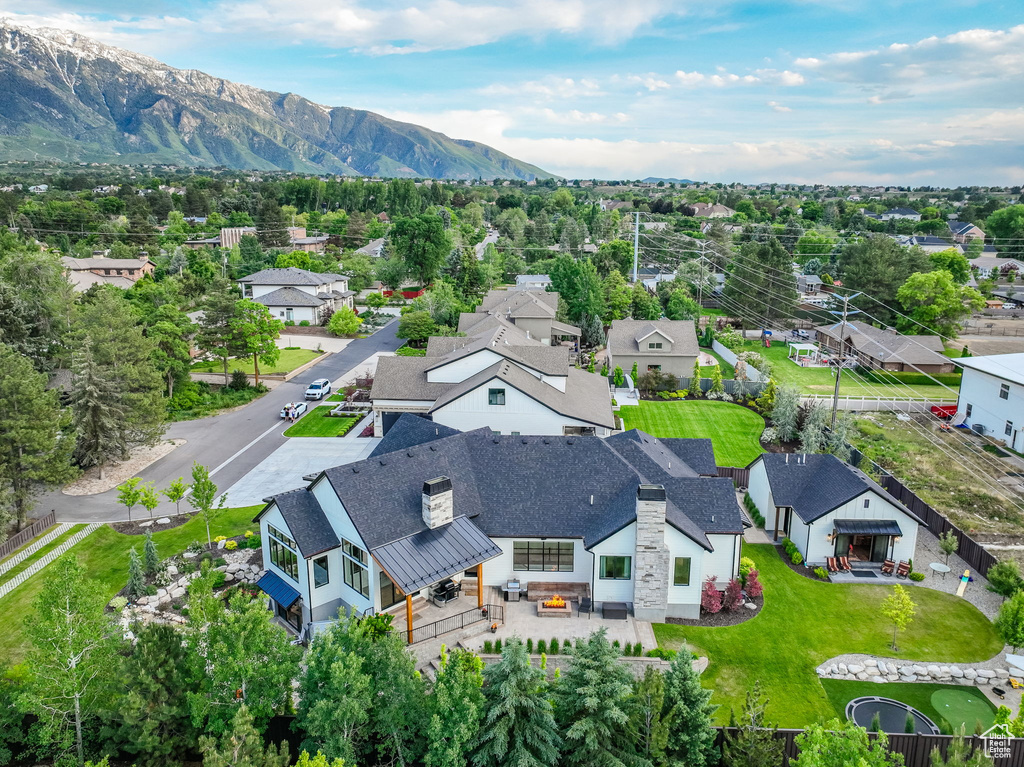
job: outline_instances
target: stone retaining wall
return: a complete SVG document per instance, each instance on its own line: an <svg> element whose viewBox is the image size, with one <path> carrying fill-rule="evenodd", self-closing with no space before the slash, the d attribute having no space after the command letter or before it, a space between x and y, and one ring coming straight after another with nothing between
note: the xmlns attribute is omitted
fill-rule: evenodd
<svg viewBox="0 0 1024 767"><path fill-rule="evenodd" d="M962 664L927 664L869 658L856 662L828 662L817 668L817 673L820 678L870 681L878 683L899 682L922 682L971 685L1008 684L1012 674L1005 668L980 668L976 665ZM1024 681L1020 676L1012 676L1018 682Z"/></svg>

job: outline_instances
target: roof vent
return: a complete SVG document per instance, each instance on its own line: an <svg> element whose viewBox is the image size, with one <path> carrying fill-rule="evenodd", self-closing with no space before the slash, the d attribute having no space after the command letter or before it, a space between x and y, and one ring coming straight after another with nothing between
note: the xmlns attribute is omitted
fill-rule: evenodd
<svg viewBox="0 0 1024 767"><path fill-rule="evenodd" d="M573 438L570 438L566 440L566 444L571 445L573 445L575 441Z"/></svg>
<svg viewBox="0 0 1024 767"><path fill-rule="evenodd" d="M270 503L276 500L272 497L266 497L262 499L262 502L266 503Z"/></svg>
<svg viewBox="0 0 1024 767"><path fill-rule="evenodd" d="M388 463L384 460L380 460L379 462L381 466L386 466L387 464Z"/></svg>
<svg viewBox="0 0 1024 767"><path fill-rule="evenodd" d="M546 438L543 439L543 444L547 445L550 444L550 440Z"/></svg>
<svg viewBox="0 0 1024 767"><path fill-rule="evenodd" d="M353 467L352 470L354 474L360 473L359 472L359 468L357 467Z"/></svg>
<svg viewBox="0 0 1024 767"><path fill-rule="evenodd" d="M430 445L429 448L430 451L435 452L436 452L436 446Z"/></svg>
<svg viewBox="0 0 1024 767"><path fill-rule="evenodd" d="M411 451L407 451L407 457L411 457L410 458L414 457L414 453L410 450Z"/></svg>
<svg viewBox="0 0 1024 767"><path fill-rule="evenodd" d="M524 438L520 441L522 441L522 444L528 444L528 440L525 438Z"/></svg>

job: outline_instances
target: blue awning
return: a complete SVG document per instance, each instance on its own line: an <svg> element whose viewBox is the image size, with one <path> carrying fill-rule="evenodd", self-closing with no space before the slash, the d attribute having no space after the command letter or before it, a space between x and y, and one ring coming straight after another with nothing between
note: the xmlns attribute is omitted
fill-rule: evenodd
<svg viewBox="0 0 1024 767"><path fill-rule="evenodd" d="M268 571L255 584L277 603L286 609L290 608L300 597L300 593L295 588L291 586L275 573Z"/></svg>

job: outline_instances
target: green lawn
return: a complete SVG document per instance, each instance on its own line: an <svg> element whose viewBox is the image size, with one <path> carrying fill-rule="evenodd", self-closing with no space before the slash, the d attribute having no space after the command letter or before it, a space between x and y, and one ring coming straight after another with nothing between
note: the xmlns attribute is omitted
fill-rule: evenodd
<svg viewBox="0 0 1024 767"><path fill-rule="evenodd" d="M144 536L129 536L117 532L105 525L93 533L68 552L77 557L100 593L107 599L111 598L126 584L129 552L133 546L141 553ZM40 592L49 567L46 567L0 601L0 615L5 615L4 630L0 632L0 664L18 662L25 656L27 639L23 632L23 620L31 618L32 602ZM206 542L206 530L202 518L197 516L181 526L153 534L161 558L181 553L192 541ZM251 520L262 506L225 508L211 525L211 535L233 537L258 528Z"/></svg>
<svg viewBox="0 0 1024 767"><path fill-rule="evenodd" d="M278 361L273 365L260 364L260 375L285 374L318 357L321 353L313 350L299 349L282 349ZM223 373L222 364L219 360L207 360L192 365L192 372ZM254 374L253 362L251 358L245 360L239 359L229 360L229 372L238 369L250 375Z"/></svg>
<svg viewBox="0 0 1024 767"><path fill-rule="evenodd" d="M873 682L825 679L821 683L840 720L845 718L845 707L850 700L860 697L887 697L910 705L933 721L943 732L950 733L956 728L964 726L968 734L973 733L979 720L985 730L994 722L995 707L978 688L965 686L922 683L889 683L882 685Z"/></svg>
<svg viewBox="0 0 1024 767"><path fill-rule="evenodd" d="M285 437L340 437L347 433L360 419L359 417L332 417L328 415L333 408L329 406L320 406L309 411L283 433Z"/></svg>
<svg viewBox="0 0 1024 767"><path fill-rule="evenodd" d="M827 659L846 653L865 653L889 657L893 629L880 615L880 606L892 587L818 582L796 575L784 564L771 545L744 545L742 553L755 561L765 588L765 604L759 615L737 626L713 628L655 624L654 632L660 645L674 649L685 643L711 660L703 682L714 691L713 701L722 705L716 716L721 723L728 721L730 706L740 710L745 694L758 679L770 699L768 715L782 727L799 727L832 717L832 706L814 669ZM912 624L900 634L900 657L916 661L943 662L975 662L991 658L1003 648L988 619L967 601L926 588L908 587L918 610Z"/></svg>
<svg viewBox="0 0 1024 767"><path fill-rule="evenodd" d="M735 376L735 369L733 365L727 362L718 354L710 349L702 348L701 351L709 354L717 360L722 373L723 379L733 379ZM710 377L712 371L715 366L701 366L702 377Z"/></svg>
<svg viewBox="0 0 1024 767"><path fill-rule="evenodd" d="M734 404L718 401L641 401L635 406L624 406L618 411L627 429L637 428L659 438L712 438L716 463L720 466L744 467L757 458L763 451L759 443L760 436L765 427L764 420L751 410Z"/></svg>
<svg viewBox="0 0 1024 767"><path fill-rule="evenodd" d="M79 532L87 526L83 524L72 526L67 532L66 532L41 548L16 566L2 575L0 575L0 585L10 580L29 567L34 563L56 548L73 535Z"/></svg>
<svg viewBox="0 0 1024 767"><path fill-rule="evenodd" d="M833 394L835 381L830 369L822 367L802 367L788 359L789 349L785 342L775 341L768 350L757 341L747 341L738 351L756 351L773 362L772 374L777 383L797 386L804 394ZM840 396L901 397L932 400L937 399L946 400L956 400L956 392L936 384L922 385L904 385L881 384L868 381L851 370L844 370L841 385Z"/></svg>

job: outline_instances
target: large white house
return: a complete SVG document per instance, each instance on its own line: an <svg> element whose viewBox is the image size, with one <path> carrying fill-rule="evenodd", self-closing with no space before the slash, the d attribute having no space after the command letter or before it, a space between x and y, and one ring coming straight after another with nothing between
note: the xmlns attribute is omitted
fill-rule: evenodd
<svg viewBox="0 0 1024 767"><path fill-rule="evenodd" d="M895 561L912 559L916 548L917 533L921 520L864 473L829 454L787 454L769 453L761 456L751 465L748 486L749 495L765 520L765 529L774 541L788 537L795 545L810 566L824 565L826 557L848 556L854 566L872 567L890 559Z"/></svg>
<svg viewBox="0 0 1024 767"><path fill-rule="evenodd" d="M1024 452L1024 353L1006 354L961 358L956 361L964 368L958 398L957 420L983 434L1003 441L1009 448Z"/></svg>
<svg viewBox="0 0 1024 767"><path fill-rule="evenodd" d="M368 459L324 471L303 488L275 495L258 515L266 571L258 584L271 598L271 609L298 632L311 622L335 619L340 609L374 612L392 610L407 621L411 637L415 603L430 597L432 588L442 582L472 580L478 591L516 579L529 591L531 583L591 597L599 609L605 601L630 603L638 620L664 621L666 617L698 617L702 582L714 574L721 589L738 572L742 522L731 479L718 477L710 440L658 439L634 430L610 438L497 436L486 428L463 434L407 414L397 423Z"/></svg>
<svg viewBox="0 0 1024 767"><path fill-rule="evenodd" d="M342 275L327 273L318 273L294 267L282 268L269 268L237 280L242 289L244 297L249 298L268 307L274 317L283 321L298 324L304 321L312 325L320 325L330 311L336 311L344 307L353 309L355 292L348 289L348 278Z"/></svg>

